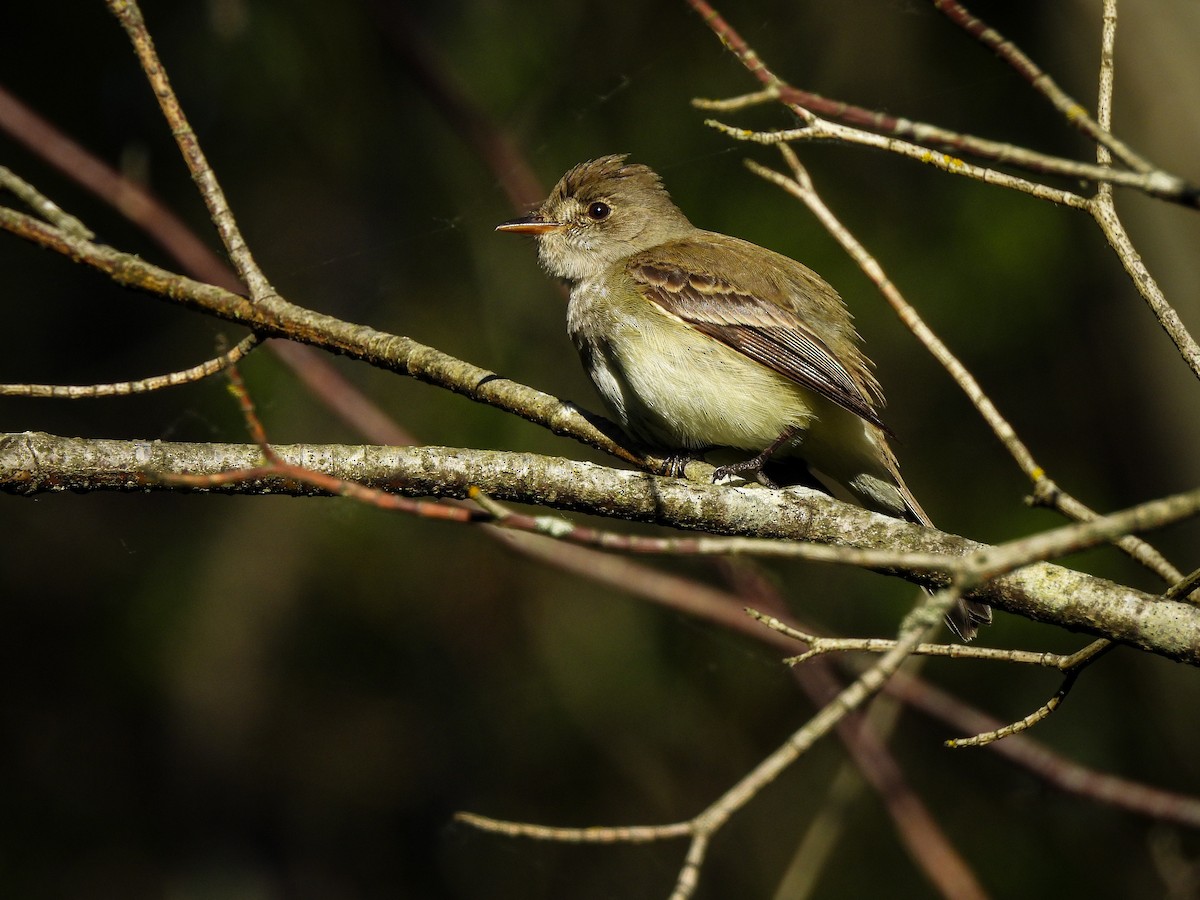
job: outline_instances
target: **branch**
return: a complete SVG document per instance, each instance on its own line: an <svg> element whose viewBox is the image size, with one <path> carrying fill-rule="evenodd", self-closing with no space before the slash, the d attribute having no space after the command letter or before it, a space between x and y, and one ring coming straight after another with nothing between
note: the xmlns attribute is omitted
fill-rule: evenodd
<svg viewBox="0 0 1200 900"><path fill-rule="evenodd" d="M259 342L257 335L251 334L244 338L229 351L187 369L133 381L85 385L11 384L0 384L0 396L15 396L62 399L87 399L143 393L195 382L225 370L236 363L253 349Z"/></svg>
<svg viewBox="0 0 1200 900"><path fill-rule="evenodd" d="M779 131L759 132L728 125L713 119L705 119L705 124L734 139L766 145L773 145L802 140L811 142L838 141L890 152L933 167L947 173L1018 191L1046 201L1076 208L1086 208L1087 200L1078 194L1005 173L995 169L970 164L957 157L932 151L926 147L897 138L839 124L823 119L800 107L795 107L806 123L802 128Z"/></svg>
<svg viewBox="0 0 1200 900"><path fill-rule="evenodd" d="M877 288L904 324L922 345L942 366L963 392L1033 485L1035 501L1079 520L1096 518L1096 513L1058 487L1050 478L1008 420L1004 417L976 379L929 326L886 274L882 266L838 219L820 198L807 171L787 144L780 144L779 149L792 171L791 178L750 160L745 161L751 171L780 187L804 203L825 228L842 246ZM1151 546L1135 536L1125 535L1115 540L1115 545L1139 562L1158 574L1169 584L1178 582L1183 575Z"/></svg>
<svg viewBox="0 0 1200 900"><path fill-rule="evenodd" d="M214 173L210 166L171 86L165 69L161 64L140 10L135 0L106 0L109 9L122 25L131 41L140 63L196 185L208 209L210 217L242 281L249 289L251 297L257 301L274 295L274 290L253 258Z"/></svg>
<svg viewBox="0 0 1200 900"><path fill-rule="evenodd" d="M1018 146L959 133L942 127L831 99L792 86L776 75L728 22L705 0L686 0L714 33L764 87L760 92L729 100L706 100L692 101L700 108L715 110L737 110L753 104L776 100L783 103L795 114L806 119L813 113L875 132L913 140L959 154L971 155L1035 172L1135 188L1151 196L1187 206L1200 208L1200 188L1180 177L1155 168L1133 171L1055 157ZM1067 107L1069 119L1087 113L1076 103ZM1118 143L1110 134L1102 140ZM1087 125L1075 122L1077 126L1086 130Z"/></svg>
<svg viewBox="0 0 1200 900"><path fill-rule="evenodd" d="M779 144L790 141L836 140L893 152L957 175L1015 190L1045 200L1090 212L1135 285L1193 373L1200 378L1200 348L1162 292L1129 239L1114 209L1110 179L1098 179L1101 189L1091 198L991 169L967 164L962 160L898 138L832 122L794 102L789 107L804 122L803 128L760 133L706 119L706 124L735 139L765 144ZM1105 130L1110 110L1102 105L1099 124L1015 47L951 0L935 0L935 4L959 25L997 51L1000 57L1016 68L1074 124L1099 142L1098 166L1103 169L1110 162L1109 149L1117 152L1145 178L1163 177L1163 184L1146 192L1194 206L1200 205L1200 189L1160 172ZM768 90L753 96L754 100L780 95L785 84L704 0L687 0L725 44ZM1101 80L1101 104L1107 103L1103 94L1112 77L1112 44L1115 31L1115 13L1106 12ZM701 107L710 107L714 104L701 100ZM1162 191L1170 181L1175 186ZM1012 159L1006 154L996 159Z"/></svg>
<svg viewBox="0 0 1200 900"><path fill-rule="evenodd" d="M691 840L670 900L686 900L694 895L711 838L740 810L817 742L886 685L924 635L939 623L946 610L960 597L953 587L921 600L904 621L895 645L874 665L836 695L782 745L708 807L687 821L658 826L570 829L499 820L468 813L459 813L457 819L480 829L511 836L570 842L645 842L687 836ZM943 878L941 886L948 896L971 898L985 896L976 879L957 856L949 856L929 871L930 876Z"/></svg>
<svg viewBox="0 0 1200 900"><path fill-rule="evenodd" d="M567 545L542 537L485 526L505 543L530 558L594 580L627 595L644 598L662 606L707 621L786 653L792 651L791 639L780 632L763 628L743 611L748 598L654 568L628 557L594 553L586 548ZM1200 826L1200 798L1174 793L1092 769L1060 755L1028 735L1014 735L987 748L1018 766L1025 768L1067 794L1077 794L1139 815L1196 828ZM976 733L999 729L1003 723L925 680L903 670L889 681L884 692L901 699L915 710L962 733ZM771 607L773 616L796 623L783 607L757 587L749 591L755 604ZM811 693L814 704L823 705L841 688L830 676L821 687L821 696ZM838 657L837 661L852 668L855 675L862 670L856 658ZM895 795L893 786L878 786L886 804ZM794 675L808 675L817 670L812 666L791 670ZM807 625L804 630L815 633L813 626Z"/></svg>
<svg viewBox="0 0 1200 900"><path fill-rule="evenodd" d="M711 533L840 545L854 548L941 554L951 558L982 551L980 577L1011 563L1011 550L991 548L961 537L861 510L809 489L772 490L697 483L531 454L459 449L292 445L274 448L285 461L339 478L414 496L465 496L475 486L500 499ZM1163 600L1106 580L1047 563L1035 563L995 578L971 595L1001 610L1115 640L1174 659L1200 666L1200 607ZM26 496L48 491L169 489L160 480L164 474L212 474L253 467L261 461L261 450L255 445L190 444L72 439L28 432L0 438L0 490ZM1152 528L1200 509L1200 490L1142 506L1095 522L1069 526L1027 540L1041 545L1021 551L1057 552L1080 546L1081 534L1093 542L1106 539L1113 528ZM213 488L213 492L319 494L317 490L268 473L258 480ZM945 584L945 576L883 569L928 586Z"/></svg>
<svg viewBox="0 0 1200 900"><path fill-rule="evenodd" d="M1098 144L1119 157L1127 165L1139 172L1146 173L1154 170L1154 166L1109 132L1110 122L1105 116L1099 123L1089 115L1084 107L1069 95L1023 51L993 28L972 14L956 0L934 0L933 5L951 21L990 49L1050 102L1066 121Z"/></svg>
<svg viewBox="0 0 1200 900"><path fill-rule="evenodd" d="M454 391L471 399L517 415L561 435L569 436L639 466L661 472L668 461L652 454L630 451L616 426L545 393L511 381L404 336L393 335L306 309L273 294L254 302L238 294L167 271L130 254L71 235L26 214L0 206L0 228L100 271L117 283L219 318L247 326L264 337L280 337L304 343Z"/></svg>
<svg viewBox="0 0 1200 900"><path fill-rule="evenodd" d="M1195 376L1200 377L1200 347L1187 329L1178 313L1168 301L1131 241L1117 213L1111 185L1102 184L1089 202L1088 209L1135 286ZM1116 19L1116 6L1111 0L1106 0L1105 5L1098 112L1102 125L1108 125L1111 115ZM1097 161L1104 166L1111 162L1109 144L1102 144L1097 147Z"/></svg>

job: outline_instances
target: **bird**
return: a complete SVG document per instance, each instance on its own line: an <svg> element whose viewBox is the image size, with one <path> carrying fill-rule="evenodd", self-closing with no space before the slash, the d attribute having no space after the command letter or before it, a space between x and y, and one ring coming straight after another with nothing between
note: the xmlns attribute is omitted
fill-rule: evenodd
<svg viewBox="0 0 1200 900"><path fill-rule="evenodd" d="M672 200L658 173L617 153L584 162L567 171L535 212L497 225L499 232L534 235L542 268L568 285L567 330L588 374L616 421L635 439L671 454L678 474L686 457L718 449L745 457L715 468L713 481L738 476L774 487L781 473L791 482L817 480L867 509L926 526L933 525L902 477L879 412L886 402L847 307L837 291L816 272L789 257L742 239L696 227ZM968 599L949 612L946 622L961 640L970 640L992 618L989 606Z"/></svg>

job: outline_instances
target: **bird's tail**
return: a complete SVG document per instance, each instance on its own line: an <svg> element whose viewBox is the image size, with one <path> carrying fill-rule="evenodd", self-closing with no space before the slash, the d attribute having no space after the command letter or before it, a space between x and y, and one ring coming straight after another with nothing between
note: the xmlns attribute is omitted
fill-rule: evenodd
<svg viewBox="0 0 1200 900"><path fill-rule="evenodd" d="M876 442L880 447L880 454L890 477L888 481L874 475L864 473L854 478L846 485L864 507L890 515L899 516L917 524L932 527L932 522L905 483L899 471L898 463L881 434ZM992 612L990 607L978 601L960 598L955 607L946 615L946 623L953 633L964 642L968 642L975 637L980 627L992 623Z"/></svg>

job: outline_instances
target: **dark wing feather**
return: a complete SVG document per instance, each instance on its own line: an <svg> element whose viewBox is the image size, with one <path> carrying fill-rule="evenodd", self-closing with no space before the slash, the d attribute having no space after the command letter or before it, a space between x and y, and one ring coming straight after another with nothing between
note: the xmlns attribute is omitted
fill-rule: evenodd
<svg viewBox="0 0 1200 900"><path fill-rule="evenodd" d="M866 390L796 312L734 287L717 276L695 274L672 262L652 258L654 251L632 257L626 269L644 296L688 325L837 404L886 431Z"/></svg>

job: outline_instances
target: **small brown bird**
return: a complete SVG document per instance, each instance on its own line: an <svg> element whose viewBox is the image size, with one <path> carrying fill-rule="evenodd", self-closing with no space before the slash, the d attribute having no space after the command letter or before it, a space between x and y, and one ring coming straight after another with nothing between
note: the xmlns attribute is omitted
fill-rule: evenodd
<svg viewBox="0 0 1200 900"><path fill-rule="evenodd" d="M713 479L743 474L772 485L764 467L777 471L800 461L823 483L840 487L863 507L925 525L932 524L903 480L878 412L885 401L842 298L819 275L794 260L738 238L696 228L672 202L658 175L646 166L627 163L624 155L609 155L568 170L536 213L497 226L501 231L536 235L541 266L569 284L568 331L592 380L619 423L641 441L673 453L695 453L727 447L754 454L751 458L719 467ZM989 606L966 601L946 618L952 629L966 641L992 617Z"/></svg>

